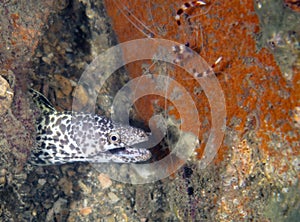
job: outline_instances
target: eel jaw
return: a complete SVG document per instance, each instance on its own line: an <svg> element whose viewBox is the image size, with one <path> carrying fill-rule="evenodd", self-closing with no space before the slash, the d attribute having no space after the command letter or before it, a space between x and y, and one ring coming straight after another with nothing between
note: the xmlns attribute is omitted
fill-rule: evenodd
<svg viewBox="0 0 300 222"><path fill-rule="evenodd" d="M138 162L142 162L147 160L151 158L151 156L152 156L150 151L146 149L140 148L124 147L120 147L122 148L118 148L110 150L108 152L113 155L116 159L120 159L120 161L129 163L127 162L134 162L132 163ZM113 161L116 162L118 161Z"/></svg>
<svg viewBox="0 0 300 222"><path fill-rule="evenodd" d="M110 149L106 151L98 152L96 154L90 155L85 157L85 161L87 161L91 163L102 163L106 162L123 163L134 163L146 161L150 159L152 155L150 151L144 148L123 147L119 147L119 148Z"/></svg>

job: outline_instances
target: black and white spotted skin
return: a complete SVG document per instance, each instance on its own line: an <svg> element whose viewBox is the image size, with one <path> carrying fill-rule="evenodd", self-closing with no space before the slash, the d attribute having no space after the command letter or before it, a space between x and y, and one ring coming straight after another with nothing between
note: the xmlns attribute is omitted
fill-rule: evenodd
<svg viewBox="0 0 300 222"><path fill-rule="evenodd" d="M61 164L73 162L88 162L97 163L110 162L127 163L145 161L151 157L151 153L145 149L132 147L132 145L143 142L148 141L148 136L143 130L129 126L125 126L114 122L109 118L92 114L78 113L69 111L61 112L56 111L48 100L42 95L34 90L30 90L34 100L42 111L40 118L36 121L36 143L32 153L30 161L37 165L44 165Z"/></svg>

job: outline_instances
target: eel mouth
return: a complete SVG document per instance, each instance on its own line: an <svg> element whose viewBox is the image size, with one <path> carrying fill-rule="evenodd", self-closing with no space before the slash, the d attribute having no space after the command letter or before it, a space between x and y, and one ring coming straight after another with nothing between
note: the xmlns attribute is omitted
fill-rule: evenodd
<svg viewBox="0 0 300 222"><path fill-rule="evenodd" d="M117 148L109 150L108 152L112 154L116 154L117 155L119 153L121 153L127 150L126 149L125 147L120 147L122 148Z"/></svg>
<svg viewBox="0 0 300 222"><path fill-rule="evenodd" d="M145 161L150 159L152 155L150 151L146 149L140 148L125 147L121 147L119 148L111 149L106 152L113 156L114 156L116 160L120 159L120 162L140 162Z"/></svg>

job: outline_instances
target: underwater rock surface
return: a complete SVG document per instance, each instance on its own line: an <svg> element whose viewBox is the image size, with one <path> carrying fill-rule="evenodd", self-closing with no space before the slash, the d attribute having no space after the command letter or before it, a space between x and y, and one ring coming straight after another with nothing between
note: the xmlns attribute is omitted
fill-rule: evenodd
<svg viewBox="0 0 300 222"><path fill-rule="evenodd" d="M173 17L184 1L101 1L87 0L33 1L26 4L12 1L2 1L0 12L1 25L0 44L0 61L1 65L0 86L0 221L243 221L247 220L270 221L292 221L299 218L299 156L300 127L299 84L299 28L297 10L288 11L283 1L213 1L202 7L197 7L187 11L187 16L181 18L181 27ZM195 153L184 166L169 177L149 184L131 185L114 181L85 162L58 166L36 167L26 162L34 142L36 111L26 90L31 87L41 92L55 105L57 110L69 110L73 108L96 113L110 117L113 96L126 81L142 74L159 74L171 77L184 86L192 97L198 109L201 126L198 137L201 142ZM204 170L198 166L208 139L211 125L210 108L202 87L177 67L153 61L130 64L113 75L98 95L95 110L91 110L90 91L77 83L86 67L97 55L118 42L149 36L170 39L189 45L211 65L222 55L222 60L214 69L225 95L227 114L225 137L216 157ZM180 123L180 116L175 106L161 98L149 96L138 100L130 116L136 126L145 128L151 115L161 113L176 124L168 127L169 137L151 149L154 162L162 159L172 151L172 146L177 142ZM71 103L76 88L78 102L74 108ZM281 11L293 16L288 21L281 18ZM173 172L177 159L164 170ZM118 172L126 171L126 166L119 166ZM174 89L173 97L178 95Z"/></svg>

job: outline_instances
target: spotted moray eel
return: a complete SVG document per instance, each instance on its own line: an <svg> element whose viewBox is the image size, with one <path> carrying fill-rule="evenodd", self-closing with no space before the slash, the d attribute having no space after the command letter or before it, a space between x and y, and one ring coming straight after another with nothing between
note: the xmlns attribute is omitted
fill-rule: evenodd
<svg viewBox="0 0 300 222"><path fill-rule="evenodd" d="M134 144L144 142L148 140L148 134L142 130L131 126L128 126L117 123L106 117L93 114L79 113L69 111L57 112L50 102L40 93L32 89L29 89L34 101L41 111L40 117L36 120L36 141L30 157L30 162L36 165L53 165L64 164L74 162L82 162L101 163L106 162L131 163L145 161L151 158L151 153L146 149L133 147Z"/></svg>

